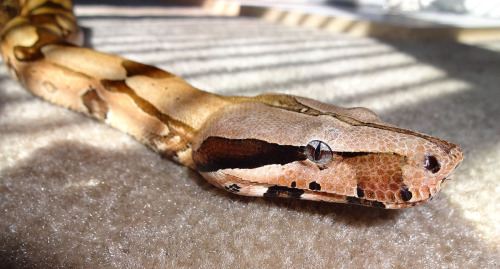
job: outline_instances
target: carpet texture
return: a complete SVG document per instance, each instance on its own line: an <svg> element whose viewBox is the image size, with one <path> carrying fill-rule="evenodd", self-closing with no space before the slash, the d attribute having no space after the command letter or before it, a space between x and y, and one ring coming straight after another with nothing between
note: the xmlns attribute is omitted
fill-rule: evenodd
<svg viewBox="0 0 500 269"><path fill-rule="evenodd" d="M273 24L250 18L205 16L202 10L158 8L140 7L116 9L103 6L81 6L76 10L82 26L87 28L88 43L96 50L117 54L173 72L201 89L227 95L254 95L271 91L304 96L343 106L363 106L374 109L384 121L452 141L464 149L466 159L441 193L427 205L405 210L384 210L349 205L289 200L238 197L213 187L195 172L161 158L127 135L86 117L36 98L10 79L3 64L0 68L0 264L5 268L309 268L499 268L500 261L500 54L493 49L454 43L424 43L388 42Z"/></svg>

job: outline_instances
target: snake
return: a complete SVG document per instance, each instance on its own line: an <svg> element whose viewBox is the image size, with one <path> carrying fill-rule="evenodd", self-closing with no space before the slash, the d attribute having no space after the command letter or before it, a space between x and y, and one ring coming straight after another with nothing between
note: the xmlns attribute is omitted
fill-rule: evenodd
<svg viewBox="0 0 500 269"><path fill-rule="evenodd" d="M33 94L53 103L90 116L130 135L160 155L194 170L214 186L239 195L259 197L277 197L350 204L390 209L410 208L429 202L444 186L463 159L463 150L453 143L425 134L397 127L381 120L373 111L363 107L345 108L298 96L270 93L253 96L224 96L197 89L178 76L155 67L126 59L119 56L100 52L82 46L83 36L74 13L72 2L67 0L3 0L0 13L0 48L3 61L12 77Z"/></svg>

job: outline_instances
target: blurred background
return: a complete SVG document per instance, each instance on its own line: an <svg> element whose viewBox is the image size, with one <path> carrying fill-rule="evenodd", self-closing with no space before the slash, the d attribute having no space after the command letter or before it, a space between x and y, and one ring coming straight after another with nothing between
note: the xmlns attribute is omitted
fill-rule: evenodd
<svg viewBox="0 0 500 269"><path fill-rule="evenodd" d="M150 0L140 1L128 0L124 1L114 0L101 1L93 0L78 0L74 2L79 6L85 5L134 6L154 6L158 7L175 6L200 6L219 15L263 17L265 20L329 30L333 32L339 32L348 33L360 36L371 36L380 38L422 40L447 39L462 41L474 41L499 39L500 15L500 0L280 0L276 1L270 0ZM333 24L332 17L337 20Z"/></svg>

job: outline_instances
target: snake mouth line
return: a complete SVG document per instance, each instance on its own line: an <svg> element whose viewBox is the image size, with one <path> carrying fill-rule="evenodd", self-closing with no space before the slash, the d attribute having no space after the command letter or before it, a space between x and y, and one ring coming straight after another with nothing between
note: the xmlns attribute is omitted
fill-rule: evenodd
<svg viewBox="0 0 500 269"><path fill-rule="evenodd" d="M458 162L457 164L453 169L443 180L443 181L452 180L456 171L457 171L459 166L462 164L463 160L460 160L459 164Z"/></svg>
<svg viewBox="0 0 500 269"><path fill-rule="evenodd" d="M400 203L396 203L383 201L384 202L373 200L369 200L362 198L350 197L346 197L347 203L350 204L360 205L386 209L395 209L408 208L418 206L428 202L433 197L426 199L422 200L413 202Z"/></svg>
<svg viewBox="0 0 500 269"><path fill-rule="evenodd" d="M430 198L411 203L392 203L394 204L387 203L386 206L387 209L399 209L415 207L421 205L422 205L430 201L433 197Z"/></svg>
<svg viewBox="0 0 500 269"><path fill-rule="evenodd" d="M229 186L224 186L223 188L231 192L245 195L254 196L271 197L292 198L304 200L320 201L342 203L386 209L398 209L415 207L429 202L440 189L435 193L426 198L414 201L409 201L405 202L370 200L353 196L341 195L333 193L299 188L265 184L254 183L252 183L253 191L245 190L248 186L233 184ZM256 188L260 191L255 192Z"/></svg>
<svg viewBox="0 0 500 269"><path fill-rule="evenodd" d="M297 198L306 200L327 201L333 201L356 205L366 206L385 209L396 209L409 208L421 205L426 203L432 199L435 196L433 195L427 198L412 202L393 202L387 201L369 200L365 198L360 198L351 196L341 195L326 192L306 190L299 190L304 192L299 196L282 196L280 197ZM284 189L284 187L280 187Z"/></svg>

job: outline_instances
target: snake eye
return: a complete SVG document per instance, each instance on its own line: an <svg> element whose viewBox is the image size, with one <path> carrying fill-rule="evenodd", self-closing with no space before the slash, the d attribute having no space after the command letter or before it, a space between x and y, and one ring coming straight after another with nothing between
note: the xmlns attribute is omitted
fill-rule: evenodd
<svg viewBox="0 0 500 269"><path fill-rule="evenodd" d="M333 153L329 146L325 143L321 141L317 140L313 140L308 143L305 150L308 159L313 162L319 164L324 164L332 160L333 158Z"/></svg>
<svg viewBox="0 0 500 269"><path fill-rule="evenodd" d="M434 156L430 155L427 155L425 159L424 166L425 168L433 173L435 173L439 171L441 167L438 161Z"/></svg>

